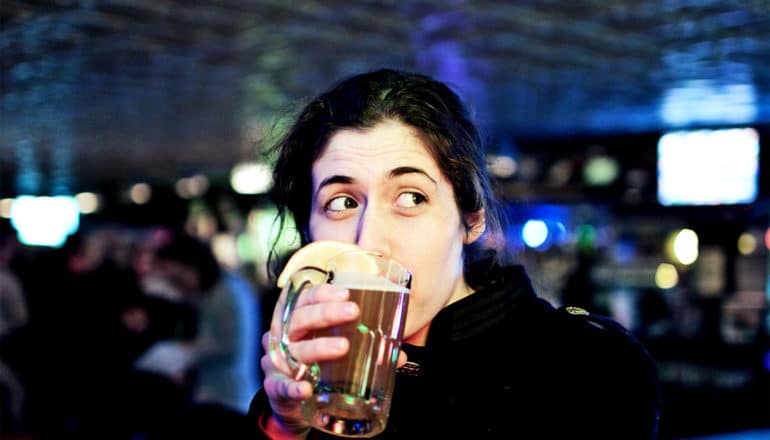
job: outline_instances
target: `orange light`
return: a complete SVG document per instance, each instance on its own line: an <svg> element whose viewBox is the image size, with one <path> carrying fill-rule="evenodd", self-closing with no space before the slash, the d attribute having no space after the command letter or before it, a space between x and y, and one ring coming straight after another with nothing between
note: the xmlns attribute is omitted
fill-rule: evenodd
<svg viewBox="0 0 770 440"><path fill-rule="evenodd" d="M770 250L770 227L769 227L766 232L765 237L765 244L768 250Z"/></svg>

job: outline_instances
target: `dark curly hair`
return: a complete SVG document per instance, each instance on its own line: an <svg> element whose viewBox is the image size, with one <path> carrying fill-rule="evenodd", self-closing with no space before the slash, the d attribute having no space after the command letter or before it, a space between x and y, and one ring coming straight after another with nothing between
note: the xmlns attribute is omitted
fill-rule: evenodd
<svg viewBox="0 0 770 440"><path fill-rule="evenodd" d="M458 208L463 215L484 209L487 234L499 234L500 224L497 207L486 168L484 150L479 133L461 99L447 85L423 75L388 69L383 69L350 77L309 102L286 134L275 147L278 151L278 158L274 170L274 184L271 195L278 208L280 221L285 222L287 212L291 214L301 234L303 245L310 241L308 230L312 192L312 166L322 153L329 140L338 130L371 128L385 120L394 120L413 127L453 187ZM472 285L483 279L483 272L499 264L497 251L481 239L464 248L465 279Z"/></svg>

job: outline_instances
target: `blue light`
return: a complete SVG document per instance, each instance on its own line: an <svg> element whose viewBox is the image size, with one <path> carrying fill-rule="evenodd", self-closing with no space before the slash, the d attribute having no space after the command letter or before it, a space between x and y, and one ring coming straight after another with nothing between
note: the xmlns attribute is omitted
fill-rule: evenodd
<svg viewBox="0 0 770 440"><path fill-rule="evenodd" d="M693 80L684 82L681 86L667 90L664 95L660 111L660 118L667 124L673 126L683 126L696 123L712 124L717 123L749 123L756 118L758 112L756 88L750 83L722 84L709 80Z"/></svg>
<svg viewBox="0 0 770 440"><path fill-rule="evenodd" d="M524 225L521 232L523 241L528 247L535 248L539 247L545 243L548 237L549 232L546 223L541 220L528 220Z"/></svg>
<svg viewBox="0 0 770 440"><path fill-rule="evenodd" d="M19 241L25 245L58 247L62 246L66 240L67 236L77 231L79 224L79 206L74 197L68 196L40 197L25 195L16 197L11 206L11 224L16 229Z"/></svg>
<svg viewBox="0 0 770 440"><path fill-rule="evenodd" d="M770 372L770 351L769 351L765 353L764 360L764 366L765 370Z"/></svg>

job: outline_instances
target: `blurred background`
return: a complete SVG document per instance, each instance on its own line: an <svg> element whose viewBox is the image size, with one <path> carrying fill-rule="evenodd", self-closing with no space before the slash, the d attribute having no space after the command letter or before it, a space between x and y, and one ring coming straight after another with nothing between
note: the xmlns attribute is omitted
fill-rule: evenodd
<svg viewBox="0 0 770 440"><path fill-rule="evenodd" d="M507 216L506 246L528 270L539 293L556 305L577 305L615 318L638 336L657 360L665 398L664 438L769 438L770 429L770 2L763 0L385 1L163 0L1 0L0 5L0 438L164 438L203 434L212 426L227 426L233 439L250 430L242 416L252 393L260 386L258 337L272 308L273 289L265 269L276 213L264 193L270 188L271 145L303 102L345 76L383 66L427 73L452 85L469 103L488 143L488 162ZM278 251L288 252L299 244L289 233Z"/></svg>

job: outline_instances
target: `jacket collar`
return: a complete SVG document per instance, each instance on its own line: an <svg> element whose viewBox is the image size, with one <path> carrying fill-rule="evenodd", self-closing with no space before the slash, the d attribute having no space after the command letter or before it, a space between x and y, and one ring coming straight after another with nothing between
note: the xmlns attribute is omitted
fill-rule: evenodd
<svg viewBox="0 0 770 440"><path fill-rule="evenodd" d="M519 303L528 299L534 300L536 296L529 279L523 267L519 265L498 268L491 272L489 280L472 294L442 309L432 321L426 346L430 347L459 341L473 337L484 331L497 325L506 319L510 319L511 314Z"/></svg>

